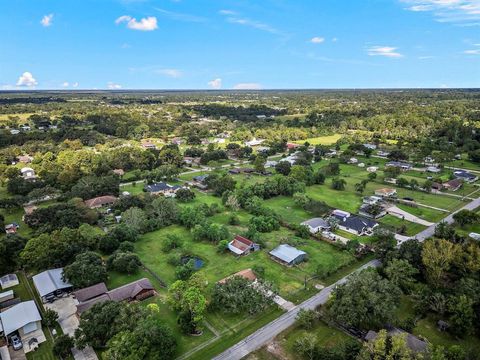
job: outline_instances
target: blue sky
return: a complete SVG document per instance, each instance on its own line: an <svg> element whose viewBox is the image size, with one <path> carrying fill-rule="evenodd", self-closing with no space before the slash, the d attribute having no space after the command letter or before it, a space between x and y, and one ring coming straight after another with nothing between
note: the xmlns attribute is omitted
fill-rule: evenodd
<svg viewBox="0 0 480 360"><path fill-rule="evenodd" d="M130 89L337 88L439 87L480 87L480 0L171 0L2 0L0 6L0 89Z"/></svg>

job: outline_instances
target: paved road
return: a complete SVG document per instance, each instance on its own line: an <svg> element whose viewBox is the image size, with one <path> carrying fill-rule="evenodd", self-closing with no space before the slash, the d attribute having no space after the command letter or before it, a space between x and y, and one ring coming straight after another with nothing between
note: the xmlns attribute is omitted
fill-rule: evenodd
<svg viewBox="0 0 480 360"><path fill-rule="evenodd" d="M480 207L480 198L477 198L464 206L460 209L444 218L442 221L451 224L454 222L453 215L457 212L461 210L473 210L479 207ZM437 224L433 224L421 232L417 234L414 238L422 242L428 238L433 236L434 234L435 228Z"/></svg>
<svg viewBox="0 0 480 360"><path fill-rule="evenodd" d="M336 286L345 282L348 280L348 275L337 282L325 288L317 294L307 300L261 328L224 352L213 358L215 360L240 360L251 352L257 350L283 331L294 324L298 312L302 309L313 309L327 302L332 291ZM381 263L377 260L372 260L355 271L359 271L369 267L378 267Z"/></svg>

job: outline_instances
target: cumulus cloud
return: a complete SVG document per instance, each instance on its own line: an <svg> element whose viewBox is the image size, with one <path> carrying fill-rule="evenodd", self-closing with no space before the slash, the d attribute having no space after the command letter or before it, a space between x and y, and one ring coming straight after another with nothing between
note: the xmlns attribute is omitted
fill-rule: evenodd
<svg viewBox="0 0 480 360"><path fill-rule="evenodd" d="M469 23L473 25L480 25L480 1L476 0L400 0L408 5L407 9L416 12L431 12L438 22L443 22L461 23L465 24Z"/></svg>
<svg viewBox="0 0 480 360"><path fill-rule="evenodd" d="M233 89L240 90L257 90L262 89L262 88L261 84L257 83L237 83L233 88Z"/></svg>
<svg viewBox="0 0 480 360"><path fill-rule="evenodd" d="M113 82L108 82L107 85L108 89L115 90L121 89L122 87L121 85Z"/></svg>
<svg viewBox="0 0 480 360"><path fill-rule="evenodd" d="M52 24L54 14L50 14L43 16L43 17L40 22L42 26L47 27L51 26Z"/></svg>
<svg viewBox="0 0 480 360"><path fill-rule="evenodd" d="M69 82L63 82L62 86L64 87L68 87L70 85Z"/></svg>
<svg viewBox="0 0 480 360"><path fill-rule="evenodd" d="M208 82L208 86L212 88L213 89L220 89L222 86L222 80L221 78L217 78Z"/></svg>
<svg viewBox="0 0 480 360"><path fill-rule="evenodd" d="M394 58L399 58L403 56L403 55L398 52L396 52L397 48L396 47L384 46L372 46L367 49L367 52L369 56L380 56Z"/></svg>
<svg viewBox="0 0 480 360"><path fill-rule="evenodd" d="M182 71L181 71L177 69L159 69L154 71L155 73L173 78L178 78L182 76L183 75Z"/></svg>
<svg viewBox="0 0 480 360"><path fill-rule="evenodd" d="M314 37L309 41L312 43L317 44L322 43L326 40L325 39L324 37L320 37L316 36L318 37Z"/></svg>
<svg viewBox="0 0 480 360"><path fill-rule="evenodd" d="M25 87L33 87L37 85L38 83L31 73L27 71L28 72L24 72L19 78L16 85L18 86Z"/></svg>
<svg viewBox="0 0 480 360"><path fill-rule="evenodd" d="M79 83L78 82L74 82L72 85L73 88L77 88L79 85Z"/></svg>
<svg viewBox="0 0 480 360"><path fill-rule="evenodd" d="M141 18L139 22L137 19L132 17L128 15L123 15L116 19L115 22L117 25L122 23L126 23L127 28L134 30L145 31L152 31L158 29L157 22L157 17L151 16L145 18Z"/></svg>

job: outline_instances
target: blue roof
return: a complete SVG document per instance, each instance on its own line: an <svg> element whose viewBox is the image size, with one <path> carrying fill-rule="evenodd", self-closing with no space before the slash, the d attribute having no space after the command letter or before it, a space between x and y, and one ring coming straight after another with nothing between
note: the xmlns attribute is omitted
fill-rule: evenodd
<svg viewBox="0 0 480 360"><path fill-rule="evenodd" d="M304 255L306 255L306 252L297 249L287 244L282 244L270 252L270 255L274 256L279 259L287 263L291 263L293 261L298 257Z"/></svg>

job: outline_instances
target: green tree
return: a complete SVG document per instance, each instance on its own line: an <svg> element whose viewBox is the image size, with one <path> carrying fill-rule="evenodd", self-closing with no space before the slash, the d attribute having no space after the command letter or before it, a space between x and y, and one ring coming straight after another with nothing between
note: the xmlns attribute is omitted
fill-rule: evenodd
<svg viewBox="0 0 480 360"><path fill-rule="evenodd" d="M99 255L93 252L86 252L76 256L75 261L71 264L64 267L63 277L76 288L84 288L107 280L107 272L102 259Z"/></svg>

